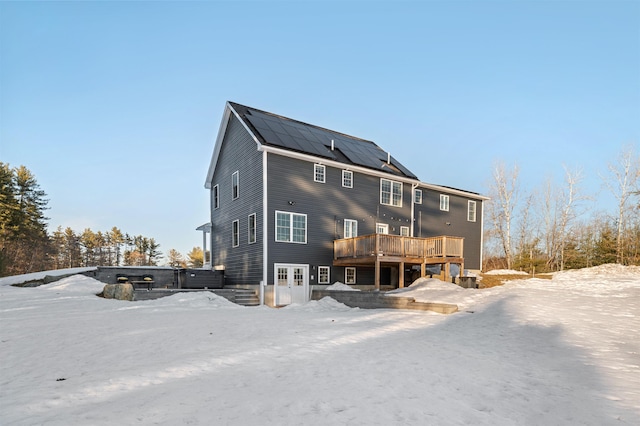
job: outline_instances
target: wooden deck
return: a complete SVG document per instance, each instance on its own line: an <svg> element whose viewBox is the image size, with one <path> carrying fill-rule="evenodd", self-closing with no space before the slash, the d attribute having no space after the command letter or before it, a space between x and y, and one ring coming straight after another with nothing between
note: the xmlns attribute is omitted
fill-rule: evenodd
<svg viewBox="0 0 640 426"><path fill-rule="evenodd" d="M362 266L366 265L375 267L375 288L380 289L380 264L397 264L399 268L399 287L404 287L404 264L421 265L421 276L425 276L426 265L440 264L444 266L444 279L449 280L451 263L460 265L460 271L464 270L463 244L465 239L460 237L444 236L422 238L384 234L372 234L353 238L334 240L334 266Z"/></svg>

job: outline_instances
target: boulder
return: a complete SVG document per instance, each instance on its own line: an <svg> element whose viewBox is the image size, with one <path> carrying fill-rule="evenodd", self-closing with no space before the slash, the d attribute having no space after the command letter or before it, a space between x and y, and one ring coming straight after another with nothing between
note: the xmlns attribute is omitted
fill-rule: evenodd
<svg viewBox="0 0 640 426"><path fill-rule="evenodd" d="M128 283L124 284L105 284L103 291L103 297L108 299L129 300L129 301L133 300L134 292L133 285Z"/></svg>

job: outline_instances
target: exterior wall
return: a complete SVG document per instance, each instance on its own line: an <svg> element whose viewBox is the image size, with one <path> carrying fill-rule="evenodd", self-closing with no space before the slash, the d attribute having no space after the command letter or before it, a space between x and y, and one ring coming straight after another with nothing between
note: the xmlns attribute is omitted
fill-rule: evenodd
<svg viewBox="0 0 640 426"><path fill-rule="evenodd" d="M225 284L258 284L262 279L262 222L263 189L262 184L262 153L258 151L256 143L235 116L230 117L212 180L211 185L212 263L213 266L225 266ZM248 244L248 215L256 213L256 243ZM239 197L234 200L232 196L232 173L239 171ZM234 220L239 220L239 244L236 248L232 246L232 224ZM218 185L219 195L219 209L213 209L213 193L215 185Z"/></svg>
<svg viewBox="0 0 640 426"><path fill-rule="evenodd" d="M344 219L350 219L358 221L358 236L375 233L377 223L389 224L389 233L399 235L401 226L410 226L412 191L410 184L403 183L403 200L402 207L380 205L380 178L355 172L353 176L353 188L342 187L342 168L326 167L326 183L314 182L314 163L268 153L268 215L267 219L269 256L267 282L273 284L273 263L289 263L310 264L310 285L317 284L317 266L330 266L330 283L337 281L344 281L344 268L333 267L333 239L344 238ZM275 211L281 211L307 215L307 244L275 242ZM357 284L373 284L373 268L358 268L356 278ZM389 175L389 179L394 180L393 175Z"/></svg>
<svg viewBox="0 0 640 426"><path fill-rule="evenodd" d="M464 237L464 251L465 269L481 269L482 217L483 201L448 193L441 192L421 187L423 195L422 204L416 204L414 237L427 237L443 235L460 237ZM467 221L468 205L468 200L476 201L476 222ZM449 195L449 211L440 211L440 194Z"/></svg>

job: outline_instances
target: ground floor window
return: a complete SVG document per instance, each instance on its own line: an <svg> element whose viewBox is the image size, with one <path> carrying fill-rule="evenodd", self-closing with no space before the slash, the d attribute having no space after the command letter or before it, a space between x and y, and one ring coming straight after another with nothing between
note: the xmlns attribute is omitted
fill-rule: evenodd
<svg viewBox="0 0 640 426"><path fill-rule="evenodd" d="M356 268L354 267L348 267L346 268L345 269L345 284L355 284L356 282Z"/></svg>
<svg viewBox="0 0 640 426"><path fill-rule="evenodd" d="M329 284L330 280L330 268L327 266L319 266L318 271L318 283L321 284Z"/></svg>

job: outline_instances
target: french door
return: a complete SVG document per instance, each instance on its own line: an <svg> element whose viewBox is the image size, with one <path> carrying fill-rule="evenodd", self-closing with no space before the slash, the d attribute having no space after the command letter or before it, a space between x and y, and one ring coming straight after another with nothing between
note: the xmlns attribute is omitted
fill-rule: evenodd
<svg viewBox="0 0 640 426"><path fill-rule="evenodd" d="M302 264L274 264L274 287L275 295L274 299L277 306L286 305L293 303L306 303L309 299L309 266Z"/></svg>

